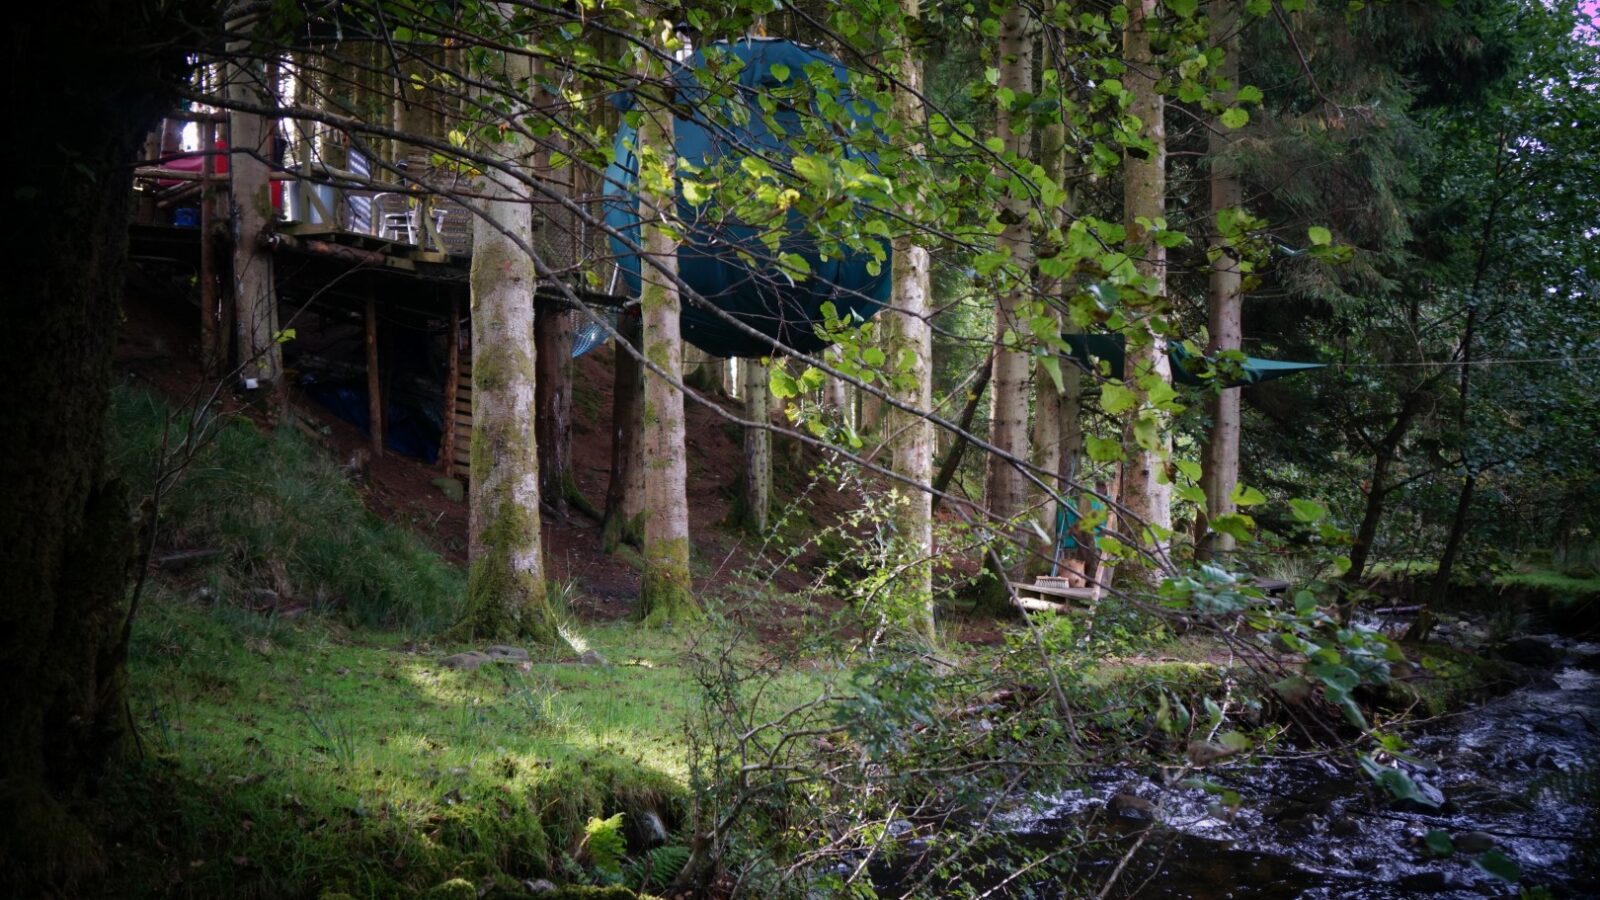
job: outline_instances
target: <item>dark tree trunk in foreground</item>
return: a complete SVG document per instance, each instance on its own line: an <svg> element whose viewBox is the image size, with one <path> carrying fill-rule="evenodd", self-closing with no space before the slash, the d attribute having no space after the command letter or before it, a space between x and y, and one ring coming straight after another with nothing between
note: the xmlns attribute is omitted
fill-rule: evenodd
<svg viewBox="0 0 1600 900"><path fill-rule="evenodd" d="M15 258L1 302L8 350L0 356L0 429L9 445L0 466L0 723L0 896L76 895L75 884L99 869L100 849L77 821L78 802L86 798L129 734L125 700L126 588L133 532L125 492L108 474L103 430L124 271L132 169L145 137L169 102L166 91L183 60L161 49L160 19L194 12L139 3L88 0L39 7L7 21L5 109L30 138L6 141L6 245Z"/></svg>

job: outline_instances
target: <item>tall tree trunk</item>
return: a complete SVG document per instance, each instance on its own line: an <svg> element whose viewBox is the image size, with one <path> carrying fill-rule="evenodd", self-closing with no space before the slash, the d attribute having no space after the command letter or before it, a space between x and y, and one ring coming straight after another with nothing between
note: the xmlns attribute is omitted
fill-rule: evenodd
<svg viewBox="0 0 1600 900"><path fill-rule="evenodd" d="M848 381L828 375L824 385L825 405L838 416L846 426L854 426L854 420ZM838 359L840 352L837 347L830 347L826 352L827 361L832 362Z"/></svg>
<svg viewBox="0 0 1600 900"><path fill-rule="evenodd" d="M642 515L644 507L642 428L642 364L629 348L636 350L641 346L642 325L638 315L632 312L623 314L618 327L622 339L616 348L612 418L612 454L601 547L607 552L613 551L623 542L642 549Z"/></svg>
<svg viewBox="0 0 1600 900"><path fill-rule="evenodd" d="M1221 390L1206 400L1210 421L1202 449L1202 485L1207 501L1197 521L1198 547L1204 557L1233 552L1236 540L1229 534L1209 531L1207 523L1236 509L1232 496L1239 479L1239 448L1241 432L1240 389L1236 387ZM1214 234L1210 249L1217 256L1211 265L1208 304L1210 340L1207 350L1209 355L1242 348L1242 304L1240 260L1220 234ZM1210 210L1214 229L1223 210L1236 209L1242 204L1242 183L1236 166L1227 156L1231 143L1219 119L1213 122L1208 147L1210 162ZM1211 41L1225 53L1217 74L1231 83L1237 83L1241 43L1237 31L1237 0L1213 0L1211 7Z"/></svg>
<svg viewBox="0 0 1600 900"><path fill-rule="evenodd" d="M276 339L279 328L272 255L264 241L274 219L269 161L273 159L274 129L270 121L256 114L235 111L229 114L229 128L233 250L232 263L236 360L243 383L266 392L277 391L282 372L281 348ZM256 106L270 106L276 103L270 82L276 77L258 62L234 60L225 67L227 99ZM245 53L249 45L237 41L229 47L234 53Z"/></svg>
<svg viewBox="0 0 1600 900"><path fill-rule="evenodd" d="M676 168L671 115L667 108L641 91L635 95L643 116L638 132L639 204L643 248L641 301L644 356L657 370L644 372L643 440L645 477L644 546L645 565L638 614L648 624L668 624L697 614L690 573L690 542L686 490L684 403L681 391L667 380L681 374L683 347L680 330L681 301L675 278L678 271L677 245L667 225L676 208Z"/></svg>
<svg viewBox="0 0 1600 900"><path fill-rule="evenodd" d="M895 486L903 499L894 512L901 572L894 589L913 621L906 623L930 643L935 637L933 579L932 495L926 489L933 477L934 430L926 417L932 409L932 307L928 251L907 232L893 241L891 310L885 323L888 360L910 360L910 368L897 371L905 386L895 390L895 399L916 411L890 410L892 470L908 482ZM899 84L894 99L893 115L906 134L919 134L925 118L920 97L923 83L922 66L913 47L902 47L896 65ZM909 22L919 18L919 0L900 0L901 16ZM918 213L914 199L903 206L902 213L913 222ZM908 147L910 154L921 155L921 145Z"/></svg>
<svg viewBox="0 0 1600 900"><path fill-rule="evenodd" d="M1164 471L1170 452L1170 416L1149 405L1150 389L1158 382L1171 381L1165 336L1155 328L1156 320L1166 313L1166 251L1139 221L1164 218L1166 201L1164 99L1157 89L1159 74L1151 44L1152 19L1157 15L1157 0L1127 0L1128 22L1124 30L1124 52L1128 65L1125 82L1133 97L1127 112L1141 121L1140 136L1150 143L1150 148L1129 148L1124 155L1124 213L1129 249L1148 298L1139 310L1129 338L1125 377L1137 401L1126 417L1123 443L1127 458L1123 467L1121 500L1130 520L1125 524L1146 548L1162 554L1171 531L1170 485ZM1141 569L1147 582L1156 579L1155 573Z"/></svg>
<svg viewBox="0 0 1600 900"><path fill-rule="evenodd" d="M9 190L3 237L13 259L0 312L11 346L0 358L0 430L11 445L0 464L0 673L0 895L19 897L92 895L86 881L107 862L101 849L76 818L79 806L129 735L125 687L126 640L132 620L125 591L133 540L125 491L108 470L104 435L132 196L131 173L146 133L168 109L183 57L172 53L165 30L197 11L191 3L149 8L134 2L88 1L40 6L9 20L4 93L7 114L48 139L51 152L40 155L36 141L8 140L3 151L7 172L19 173L19 187Z"/></svg>
<svg viewBox="0 0 1600 900"><path fill-rule="evenodd" d="M1389 473L1414 420L1421 411L1432 379L1406 392L1401 399L1401 405L1390 428L1374 449L1373 468L1364 511L1349 556L1351 563L1342 580L1349 585L1357 585L1363 577L1390 488Z"/></svg>
<svg viewBox="0 0 1600 900"><path fill-rule="evenodd" d="M1034 465L1044 473L1043 480L1049 490L1058 493L1068 489L1068 474L1063 464L1063 449L1066 379L1068 366L1057 353L1049 366L1042 357L1034 366L1034 413L1030 443ZM1052 180L1059 184L1065 181L1065 122L1053 121L1041 132L1040 161ZM1061 308L1056 303L1063 293L1064 281L1041 274L1035 275L1038 294L1047 305L1043 314L1052 324L1052 330L1059 333L1062 327ZM1059 503L1046 494L1039 503L1038 521L1043 534L1054 535ZM1070 207L1054 209L1041 227L1041 235L1046 236L1070 214ZM1052 558L1055 548L1050 547Z"/></svg>
<svg viewBox="0 0 1600 900"><path fill-rule="evenodd" d="M520 637L553 645L562 641L547 597L542 552L536 414L536 352L533 339L536 274L532 260L502 229L525 240L531 236L532 214L525 187L504 172L490 172L481 182L486 217L475 220L471 271L473 408L470 459L469 570L467 610L459 629L471 637ZM514 172L526 174L528 149L508 130L502 143L485 148ZM513 76L531 76L528 58L508 55L503 63Z"/></svg>
<svg viewBox="0 0 1600 900"><path fill-rule="evenodd" d="M571 443L573 312L562 304L536 304L535 335L538 374L536 399L541 497L559 520L565 520L569 513L569 502L578 492L572 472Z"/></svg>
<svg viewBox="0 0 1600 900"><path fill-rule="evenodd" d="M1434 624L1433 610L1442 603L1449 591L1454 568L1470 517L1470 510L1478 475L1467 449L1463 446L1462 461L1465 473L1445 546L1428 600L1405 636L1407 640L1418 641L1426 640ZM1465 437L1470 429L1470 397L1474 342L1478 311L1475 301L1466 318L1461 348L1461 362L1458 388L1459 392L1458 432ZM1484 257L1480 254L1479 276L1474 285L1474 302L1481 282Z"/></svg>
<svg viewBox="0 0 1600 900"><path fill-rule="evenodd" d="M953 437L951 446L939 467L933 483L932 505L936 510L942 502L942 495L946 493L960 465L968 441L963 433ZM977 382L969 388L967 401L957 422L958 429L964 433L970 433L974 422L979 404L992 376L992 356L985 363L979 373Z"/></svg>
<svg viewBox="0 0 1600 900"><path fill-rule="evenodd" d="M1020 344L1020 338L1030 332L1022 314L1028 287L1027 273L1032 263L1031 230L1028 223L1029 204L1026 197L1005 197L1001 216L1004 227L996 247L1009 255L1011 267L996 310L991 406L990 443L1016 460L1028 460L1028 389L1031 357ZM1001 20L998 45L999 87L1020 95L1030 92L1032 52L1026 8L1015 4L1008 6ZM1021 515L1028 498L1027 480L1017 463L991 454L987 463L985 501L992 518L1009 523ZM995 585L986 591L979 602L995 613L1008 610L1009 592L1002 583L1018 573L1022 556L1015 548L1025 540L1025 531L1001 525L1000 533L1010 546L1000 552L1010 557L1005 572L992 572ZM1029 152L1026 122L1003 103L996 108L996 132L1005 153L1025 158ZM1010 170L1001 166L995 174L1009 182ZM986 553L986 565L992 568L996 553ZM1015 335L1008 344L1007 334Z"/></svg>
<svg viewBox="0 0 1600 900"><path fill-rule="evenodd" d="M769 522L772 477L771 466L771 432L766 428L746 427L744 434L744 470L742 503L744 508L744 526L758 536L766 532ZM739 367L743 381L741 388L745 419L759 423L767 423L770 415L770 394L767 367L754 359L742 359Z"/></svg>

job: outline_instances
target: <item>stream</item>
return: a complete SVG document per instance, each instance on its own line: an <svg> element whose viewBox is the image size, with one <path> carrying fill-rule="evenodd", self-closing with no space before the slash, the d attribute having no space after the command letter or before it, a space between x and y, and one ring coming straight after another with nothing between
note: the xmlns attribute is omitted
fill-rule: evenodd
<svg viewBox="0 0 1600 900"><path fill-rule="evenodd" d="M1041 854L1089 839L1090 845L1076 851L1072 885L1055 878L1013 878L1015 863L960 878L963 889L991 897L1050 898L1094 894L1154 817L1156 823L1122 872L1109 896L1149 898L1355 898L1361 900L1419 897L1441 898L1516 897L1523 887L1543 887L1554 898L1600 898L1600 844L1594 798L1600 794L1600 675L1592 671L1600 646L1540 637L1545 652L1560 659L1537 669L1532 683L1409 734L1415 756L1439 765L1406 767L1413 778L1441 791L1445 801L1438 809L1393 801L1360 773L1321 759L1273 759L1256 766L1210 770L1208 777L1238 792L1243 802L1231 816L1201 789L1165 785L1128 769L1103 770L1058 791L1034 795L1007 812L1004 825L1016 845ZM1505 856L1521 867L1521 883L1512 885L1477 864L1483 853ZM1451 834L1456 852L1444 857L1430 852L1422 840L1434 828ZM884 896L901 896L895 874L886 871L876 880ZM962 893L923 887L919 897Z"/></svg>

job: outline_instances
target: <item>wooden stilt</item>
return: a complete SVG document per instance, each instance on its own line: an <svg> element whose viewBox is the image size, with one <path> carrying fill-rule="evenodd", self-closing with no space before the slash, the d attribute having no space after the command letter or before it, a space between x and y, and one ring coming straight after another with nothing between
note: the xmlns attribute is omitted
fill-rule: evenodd
<svg viewBox="0 0 1600 900"><path fill-rule="evenodd" d="M443 424L443 433L438 465L448 474L452 471L457 429L457 402L459 394L460 368L460 305L458 300L451 300L449 322L446 330L448 369L443 392L444 396L442 420Z"/></svg>
<svg viewBox="0 0 1600 900"><path fill-rule="evenodd" d="M378 326L375 297L369 290L366 300L366 344L367 382L369 397L369 411L371 451L374 459L383 457L384 439L382 414L383 409L379 363Z"/></svg>
<svg viewBox="0 0 1600 900"><path fill-rule="evenodd" d="M218 299L214 233L214 215L217 187L212 181L215 170L215 124L208 121L200 124L203 180L201 190L199 222L200 236L199 282L200 318L200 356L204 374L209 378L215 378L222 370L225 357L225 345L219 340Z"/></svg>

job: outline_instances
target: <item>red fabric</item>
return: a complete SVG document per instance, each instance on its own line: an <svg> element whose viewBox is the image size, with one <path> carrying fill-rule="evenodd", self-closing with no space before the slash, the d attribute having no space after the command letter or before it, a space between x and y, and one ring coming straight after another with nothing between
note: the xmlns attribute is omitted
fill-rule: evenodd
<svg viewBox="0 0 1600 900"><path fill-rule="evenodd" d="M177 155L163 159L159 164L163 168L180 171L200 173L204 170L206 154L197 151ZM214 146L214 165L213 172L217 174L228 174L230 157L226 141L218 140ZM271 181L273 209L282 209L284 185L283 181ZM168 179L160 179L157 183L164 187L179 185L183 181Z"/></svg>

